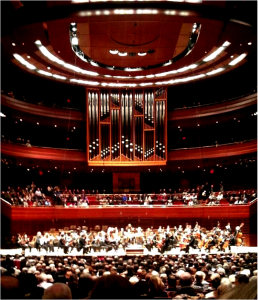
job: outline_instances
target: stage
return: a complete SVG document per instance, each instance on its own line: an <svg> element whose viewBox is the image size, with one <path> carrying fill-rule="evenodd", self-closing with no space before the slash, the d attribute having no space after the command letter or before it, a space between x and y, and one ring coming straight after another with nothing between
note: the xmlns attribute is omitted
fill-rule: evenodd
<svg viewBox="0 0 258 300"><path fill-rule="evenodd" d="M104 250L97 252L92 251L88 254L83 254L82 250L78 252L75 248L70 252L68 254L64 254L63 249L54 248L54 252L47 253L43 248L40 252L36 248L32 248L31 252L26 248L24 253L21 248L13 249L0 249L0 255L9 255L13 256L17 254L20 255L24 254L25 257L38 256L51 256L49 257L58 256L83 256L87 257L94 256L92 257L103 256L123 256L128 255L126 256L140 255L171 255L196 254L194 255L202 254L200 255L209 254L221 254L230 253L234 254L249 253L258 253L258 247L251 247L241 246L239 247L235 246L231 246L231 250L226 249L225 252L214 250L208 252L203 249L202 250L196 249L190 249L189 254L184 251L180 251L179 247L173 249L169 251L166 251L162 254L161 254L156 247L149 251L145 248L139 247L131 247L124 249L120 247L117 251L113 250L107 252Z"/></svg>

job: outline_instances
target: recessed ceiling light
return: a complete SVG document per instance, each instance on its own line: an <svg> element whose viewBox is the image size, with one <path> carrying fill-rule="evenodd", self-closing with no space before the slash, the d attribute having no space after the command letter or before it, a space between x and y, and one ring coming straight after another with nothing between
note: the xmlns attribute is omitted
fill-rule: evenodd
<svg viewBox="0 0 258 300"><path fill-rule="evenodd" d="M70 174L70 171L67 173Z"/></svg>
<svg viewBox="0 0 258 300"><path fill-rule="evenodd" d="M148 54L145 52L139 52L138 55L140 56L144 56Z"/></svg>
<svg viewBox="0 0 258 300"><path fill-rule="evenodd" d="M251 41L250 43L249 41L248 45L252 45Z"/></svg>
<svg viewBox="0 0 258 300"><path fill-rule="evenodd" d="M239 45L242 46L242 44Z"/></svg>
<svg viewBox="0 0 258 300"><path fill-rule="evenodd" d="M54 127L57 127L57 125L54 125Z"/></svg>
<svg viewBox="0 0 258 300"><path fill-rule="evenodd" d="M19 120L22 122L22 119Z"/></svg>
<svg viewBox="0 0 258 300"><path fill-rule="evenodd" d="M47 68L48 69L50 69L49 65Z"/></svg>
<svg viewBox="0 0 258 300"><path fill-rule="evenodd" d="M31 58L28 54L27 58L30 59Z"/></svg>
<svg viewBox="0 0 258 300"><path fill-rule="evenodd" d="M76 167L74 167L74 170L76 170Z"/></svg>
<svg viewBox="0 0 258 300"><path fill-rule="evenodd" d="M197 124L197 126L200 126L200 124Z"/></svg>
<svg viewBox="0 0 258 300"><path fill-rule="evenodd" d="M240 122L240 120L237 121Z"/></svg>
<svg viewBox="0 0 258 300"><path fill-rule="evenodd" d="M204 52L207 53L207 51Z"/></svg>
<svg viewBox="0 0 258 300"><path fill-rule="evenodd" d="M24 43L21 44L24 46Z"/></svg>
<svg viewBox="0 0 258 300"><path fill-rule="evenodd" d="M180 128L180 126L177 127Z"/></svg>
<svg viewBox="0 0 258 300"><path fill-rule="evenodd" d="M39 125L39 122L37 122L37 125Z"/></svg>
<svg viewBox="0 0 258 300"><path fill-rule="evenodd" d="M218 121L215 122L218 123Z"/></svg>
<svg viewBox="0 0 258 300"><path fill-rule="evenodd" d="M231 55L231 59L232 58L235 56Z"/></svg>
<svg viewBox="0 0 258 300"><path fill-rule="evenodd" d="M180 169L180 167L177 168Z"/></svg>
<svg viewBox="0 0 258 300"><path fill-rule="evenodd" d="M76 127L73 127L73 129L76 129Z"/></svg>
<svg viewBox="0 0 258 300"><path fill-rule="evenodd" d="M21 163L18 165L21 166Z"/></svg>
<svg viewBox="0 0 258 300"><path fill-rule="evenodd" d="M30 171L29 167L27 170L28 171Z"/></svg>
<svg viewBox="0 0 258 300"><path fill-rule="evenodd" d="M54 168L57 169L57 167Z"/></svg>
<svg viewBox="0 0 258 300"><path fill-rule="evenodd" d="M59 49L58 52L59 53L60 53Z"/></svg>
<svg viewBox="0 0 258 300"><path fill-rule="evenodd" d="M50 172L50 170L47 171Z"/></svg>
<svg viewBox="0 0 258 300"><path fill-rule="evenodd" d="M200 168L200 166L197 167Z"/></svg>
<svg viewBox="0 0 258 300"><path fill-rule="evenodd" d="M16 46L16 44L14 43L12 43L12 46Z"/></svg>
<svg viewBox="0 0 258 300"><path fill-rule="evenodd" d="M181 172L184 173L184 171Z"/></svg>

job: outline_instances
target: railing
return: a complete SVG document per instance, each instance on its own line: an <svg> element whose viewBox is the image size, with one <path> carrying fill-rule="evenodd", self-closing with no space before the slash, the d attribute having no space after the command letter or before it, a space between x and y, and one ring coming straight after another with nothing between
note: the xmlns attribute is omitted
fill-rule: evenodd
<svg viewBox="0 0 258 300"><path fill-rule="evenodd" d="M204 104L195 105L191 106L176 108L174 108L175 112L177 110L181 110L195 108L209 106L211 105L223 103L235 100L240 99L243 97L247 97L247 96L255 94L257 89L257 85L254 90L255 90L255 92L249 93L239 96L227 99L221 101L211 102Z"/></svg>
<svg viewBox="0 0 258 300"><path fill-rule="evenodd" d="M222 144L212 145L196 147L180 148L167 149L169 150L167 151L176 151L181 150L198 149L209 148L225 146L232 145L241 144L254 141L255 140L257 140L257 138L255 138L251 139L237 142L234 142Z"/></svg>

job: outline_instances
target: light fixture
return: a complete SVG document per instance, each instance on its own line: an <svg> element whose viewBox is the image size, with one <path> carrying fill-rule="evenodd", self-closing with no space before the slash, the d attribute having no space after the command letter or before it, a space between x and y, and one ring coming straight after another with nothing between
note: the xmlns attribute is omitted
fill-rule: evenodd
<svg viewBox="0 0 258 300"><path fill-rule="evenodd" d="M233 58L235 56L232 55L229 57Z"/></svg>
<svg viewBox="0 0 258 300"><path fill-rule="evenodd" d="M27 170L28 171L30 171L29 167Z"/></svg>
<svg viewBox="0 0 258 300"><path fill-rule="evenodd" d="M37 72L43 75L48 76L52 76L52 73L41 70L37 70Z"/></svg>
<svg viewBox="0 0 258 300"><path fill-rule="evenodd" d="M138 55L140 56L144 56L148 54L145 52L139 52Z"/></svg>
<svg viewBox="0 0 258 300"><path fill-rule="evenodd" d="M218 121L215 122L218 123Z"/></svg>
<svg viewBox="0 0 258 300"><path fill-rule="evenodd" d="M54 168L57 169L57 167Z"/></svg>
<svg viewBox="0 0 258 300"><path fill-rule="evenodd" d="M110 53L114 55L117 54L118 54L119 51L117 50L109 50Z"/></svg>
<svg viewBox="0 0 258 300"><path fill-rule="evenodd" d="M225 69L223 68L219 68L217 69L216 69L210 72L206 73L206 75L213 75L223 71Z"/></svg>
<svg viewBox="0 0 258 300"><path fill-rule="evenodd" d="M200 166L197 167L200 168Z"/></svg>
<svg viewBox="0 0 258 300"><path fill-rule="evenodd" d="M48 173L50 173L50 170L48 170Z"/></svg>
<svg viewBox="0 0 258 300"><path fill-rule="evenodd" d="M20 119L20 123L21 122L24 120Z"/></svg>
<svg viewBox="0 0 258 300"><path fill-rule="evenodd" d="M197 124L197 126L200 126L200 124Z"/></svg>
<svg viewBox="0 0 258 300"><path fill-rule="evenodd" d="M12 46L16 46L16 44L14 43L12 43Z"/></svg>
<svg viewBox="0 0 258 300"><path fill-rule="evenodd" d="M54 127L57 127L57 125L54 125Z"/></svg>
<svg viewBox="0 0 258 300"><path fill-rule="evenodd" d="M39 125L39 122L37 122L37 125Z"/></svg>
<svg viewBox="0 0 258 300"><path fill-rule="evenodd" d="M118 52L118 55L121 56L127 56L127 52Z"/></svg>
<svg viewBox="0 0 258 300"><path fill-rule="evenodd" d="M235 65L245 58L247 55L248 54L244 53L242 54L235 59L233 60L229 63L230 66L234 66Z"/></svg>
<svg viewBox="0 0 258 300"><path fill-rule="evenodd" d="M177 168L180 169L180 167Z"/></svg>
<svg viewBox="0 0 258 300"><path fill-rule="evenodd" d="M76 37L72 37L71 41L72 45L78 45L78 38Z"/></svg>
<svg viewBox="0 0 258 300"><path fill-rule="evenodd" d="M73 129L76 129L76 127L73 127Z"/></svg>
<svg viewBox="0 0 258 300"><path fill-rule="evenodd" d="M67 173L70 174L70 171Z"/></svg>
<svg viewBox="0 0 258 300"><path fill-rule="evenodd" d="M49 66L46 68L50 70L51 69Z"/></svg>
<svg viewBox="0 0 258 300"><path fill-rule="evenodd" d="M252 45L251 41L250 43L249 41L248 45Z"/></svg>
<svg viewBox="0 0 258 300"><path fill-rule="evenodd" d="M27 58L30 59L31 58L28 54Z"/></svg>
<svg viewBox="0 0 258 300"><path fill-rule="evenodd" d="M184 173L184 171L181 172Z"/></svg>
<svg viewBox="0 0 258 300"><path fill-rule="evenodd" d="M74 167L74 170L76 170L76 167Z"/></svg>
<svg viewBox="0 0 258 300"><path fill-rule="evenodd" d="M78 30L76 29L78 28L74 27L73 26L72 31L76 32Z"/></svg>
<svg viewBox="0 0 258 300"><path fill-rule="evenodd" d="M214 59L216 57L223 51L224 51L226 47L230 45L231 44L227 41L225 42L223 42L225 43L210 55L203 60L205 62L207 62Z"/></svg>
<svg viewBox="0 0 258 300"><path fill-rule="evenodd" d="M20 63L24 65L28 68L32 70L35 70L36 68L36 67L28 62L22 57L16 53L12 55L20 62Z"/></svg>

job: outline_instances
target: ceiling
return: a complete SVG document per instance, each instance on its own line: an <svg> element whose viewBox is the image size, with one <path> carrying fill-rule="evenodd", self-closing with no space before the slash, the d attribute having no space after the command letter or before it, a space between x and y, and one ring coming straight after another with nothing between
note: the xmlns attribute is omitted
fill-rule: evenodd
<svg viewBox="0 0 258 300"><path fill-rule="evenodd" d="M256 43L257 39L255 22L256 18L255 4L251 3L216 1L203 1L202 3L148 2L135 3L124 1L118 3L110 2L101 3L97 2L77 5L62 1L23 2L15 1L16 5L2 3L2 57L33 74L63 81L64 79L54 78L53 74L64 77L67 83L71 83L70 79L84 80L80 82L73 80L73 84L82 84L88 86L95 86L116 85L133 87L170 85L179 83L170 81L208 73L223 67L226 72L246 62L252 53L256 53L257 49ZM186 49L195 23L201 24L200 34L195 45L190 53L172 64L153 69L134 71L125 71L113 70L93 65L80 59L72 50L69 33L71 23L76 23L77 29L78 44L81 50L91 59L104 65L128 68L134 68L164 63L174 58ZM48 59L34 43L38 40L53 55L68 64L98 74L93 76L76 72ZM225 43L227 40L230 44L217 57L204 63L204 59ZM174 71L197 63L197 68L162 76L149 77L151 75ZM34 70L28 69L13 57L14 52L18 54L29 63L38 68ZM229 68L229 63L243 53L248 54L241 62ZM128 52L127 56L122 57L108 52L115 49L121 52ZM139 57L138 52L153 52ZM52 74L40 74L38 70ZM128 55L135 52L135 56Z"/></svg>

